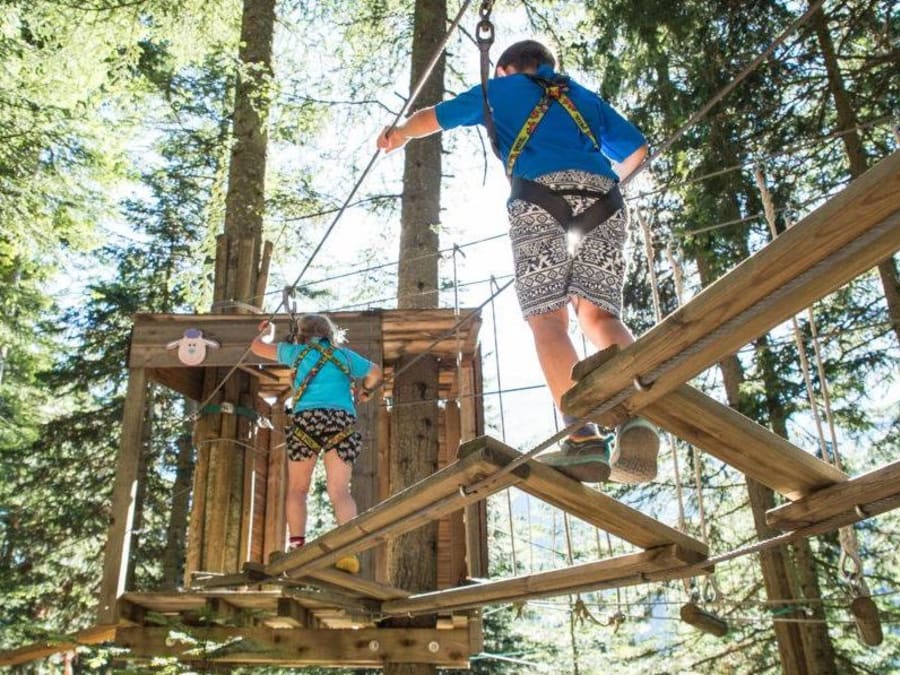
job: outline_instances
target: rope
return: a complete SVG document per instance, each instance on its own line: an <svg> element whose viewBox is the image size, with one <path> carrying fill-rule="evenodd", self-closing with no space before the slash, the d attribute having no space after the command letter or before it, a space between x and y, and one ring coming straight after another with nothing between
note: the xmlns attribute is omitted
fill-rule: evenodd
<svg viewBox="0 0 900 675"><path fill-rule="evenodd" d="M841 549L839 568L854 596L868 595L868 590L863 573L863 565L859 550L858 539L852 526L839 528L839 541ZM805 346L797 319L791 316L792 329L797 346L801 368L819 440L823 458L828 459L827 445L815 396ZM814 349L827 420L831 434L833 464L837 469L843 470L839 452L822 357L817 338ZM757 166L754 173L756 181L764 207L771 235L774 241L778 236L774 213L774 203L761 167ZM814 338L816 320L811 306L807 311L810 326Z"/></svg>

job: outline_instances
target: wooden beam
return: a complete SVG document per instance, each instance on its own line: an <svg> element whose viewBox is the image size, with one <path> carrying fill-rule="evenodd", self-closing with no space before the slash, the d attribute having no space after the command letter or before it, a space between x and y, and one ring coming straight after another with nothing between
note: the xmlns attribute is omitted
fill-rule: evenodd
<svg viewBox="0 0 900 675"><path fill-rule="evenodd" d="M178 360L176 350L166 350L166 345L181 338L186 328L202 329L205 336L220 343L219 349L209 349L201 367L232 366L238 363L248 366L272 363L248 352L249 345L258 332L259 315L232 314L135 314L129 366L169 369L191 369ZM328 314L340 327L347 330L352 342L360 335L365 334L367 325L381 318L383 329L383 346L384 362L394 362L401 354L417 354L432 346L432 352L442 356L455 356L457 349L456 332L449 332L459 319L452 309L437 309L420 316L409 310L394 310L374 312L340 312ZM476 347L480 319L476 317L459 327L461 348L466 355L471 355ZM276 339L285 339L289 325L289 315L280 314L273 317L276 324ZM433 347L433 342L444 335L448 336ZM463 317L473 310L462 309ZM360 353L369 356L361 347Z"/></svg>
<svg viewBox="0 0 900 675"><path fill-rule="evenodd" d="M318 581L365 598L370 598L376 600L383 600L407 597L409 592L389 585L373 581L332 568L325 568L308 572L308 576L313 582Z"/></svg>
<svg viewBox="0 0 900 675"><path fill-rule="evenodd" d="M284 667L320 666L383 667L385 663L428 663L444 667L466 668L471 653L467 628L449 630L364 628L357 630L245 628L214 627L191 630L190 635L203 644L218 643L223 646L203 649L197 643L174 641L168 628L123 627L116 631L116 644L131 650L130 658L176 657L183 662L209 662L219 664L273 665Z"/></svg>
<svg viewBox="0 0 900 675"><path fill-rule="evenodd" d="M103 573L99 595L98 622L107 625L117 623L117 599L124 593L132 534L138 475L138 468L142 450L147 381L144 368L130 368L129 374L116 468L115 480L110 508L110 523L104 557Z"/></svg>
<svg viewBox="0 0 900 675"><path fill-rule="evenodd" d="M641 414L655 423L781 494L793 500L847 479L847 475L738 412L688 385L681 385L642 410Z"/></svg>
<svg viewBox="0 0 900 675"><path fill-rule="evenodd" d="M48 640L10 650L0 651L0 667L16 666L64 652L71 651L82 645L92 645L111 641L115 639L117 626L113 625L98 625L91 628L75 633L60 640Z"/></svg>
<svg viewBox="0 0 900 675"><path fill-rule="evenodd" d="M565 568L445 590L414 595L402 600L386 601L382 606L383 612L388 615L427 614L478 607L488 604L523 601L572 593L584 592L618 585L639 583L648 572L678 568L698 561L700 557L694 552L671 545L598 561L570 566Z"/></svg>
<svg viewBox="0 0 900 675"><path fill-rule="evenodd" d="M796 501L769 510L766 515L766 521L769 526L784 530L794 530L839 516L848 515L859 507L863 514L867 513L866 505L895 496L900 495L900 460L885 466L810 494Z"/></svg>
<svg viewBox="0 0 900 675"><path fill-rule="evenodd" d="M693 551L703 558L708 554L708 548L705 544L658 521L596 490L587 487L535 459L530 459L525 465L530 470L527 479L520 483L516 487L593 525L644 549L649 549L676 543L681 549ZM508 463L522 454L492 437L482 437L461 445L460 454L461 458L481 446L489 448Z"/></svg>
<svg viewBox="0 0 900 675"><path fill-rule="evenodd" d="M522 476L527 474L527 469L501 475L495 482L476 494L461 493L459 487L475 483L496 473L505 462L505 458L497 457L489 448L484 448L396 494L346 523L300 548L286 554L265 568L269 577L285 573L293 577L303 576L313 569L330 565L343 555L360 552L396 536L415 529L444 515L520 481Z"/></svg>
<svg viewBox="0 0 900 675"><path fill-rule="evenodd" d="M636 413L741 346L877 264L900 248L900 151L895 152L857 179L849 186L670 315L609 361L581 379L563 396L562 407L568 413L582 418L603 403L614 406L600 420L609 426ZM639 376L653 386L637 392L632 383Z"/></svg>

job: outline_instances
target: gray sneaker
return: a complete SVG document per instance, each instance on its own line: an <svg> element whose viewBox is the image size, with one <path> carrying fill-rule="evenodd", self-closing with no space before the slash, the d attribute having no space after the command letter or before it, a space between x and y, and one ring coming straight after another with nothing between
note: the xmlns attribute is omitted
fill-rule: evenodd
<svg viewBox="0 0 900 675"><path fill-rule="evenodd" d="M630 484L649 482L657 476L657 461L660 443L657 428L644 418L635 417L617 427L615 446L610 458L611 468L609 479L615 482Z"/></svg>
<svg viewBox="0 0 900 675"><path fill-rule="evenodd" d="M605 482L610 476L609 454L609 448L612 438L608 436L604 437L597 435L581 439L569 437L560 444L560 451L540 455L538 459L577 481L589 483L596 483Z"/></svg>

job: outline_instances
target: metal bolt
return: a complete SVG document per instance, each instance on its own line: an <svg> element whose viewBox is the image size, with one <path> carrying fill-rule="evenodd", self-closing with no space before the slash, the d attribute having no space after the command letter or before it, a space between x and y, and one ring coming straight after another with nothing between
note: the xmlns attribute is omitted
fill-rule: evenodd
<svg viewBox="0 0 900 675"><path fill-rule="evenodd" d="M427 647L428 651L432 653L436 653L439 651L440 647L439 643L436 641L432 641L428 643Z"/></svg>
<svg viewBox="0 0 900 675"><path fill-rule="evenodd" d="M377 652L380 648L380 643L376 640L371 640L368 644L369 649L373 652Z"/></svg>

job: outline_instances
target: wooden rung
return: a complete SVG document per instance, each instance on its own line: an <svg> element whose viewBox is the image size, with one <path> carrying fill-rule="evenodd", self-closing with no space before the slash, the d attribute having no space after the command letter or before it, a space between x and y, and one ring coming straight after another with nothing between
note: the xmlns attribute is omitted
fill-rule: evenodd
<svg viewBox="0 0 900 675"><path fill-rule="evenodd" d="M73 634L61 640L45 641L10 650L0 651L0 667L15 666L51 656L55 654L76 649L79 645L99 644L113 640L116 634L117 627L113 625L98 625L91 628Z"/></svg>
<svg viewBox="0 0 900 675"><path fill-rule="evenodd" d="M397 663L429 663L448 668L467 668L471 650L468 630L464 628L449 630L402 628L398 629L364 628L358 630L342 629L294 629L210 627L202 631L203 640L210 643L227 645L223 649L206 651L197 648L196 644L171 640L169 628L121 627L116 632L116 644L131 650L124 658L176 657L183 662L207 662L219 664L275 665L283 667L317 666L382 667L386 661Z"/></svg>
<svg viewBox="0 0 900 675"><path fill-rule="evenodd" d="M503 458L497 457L489 449L485 448L446 467L364 512L355 518L300 548L286 554L264 568L269 576L287 573L292 577L302 576L314 569L330 565L343 555L361 552L382 543L388 539L410 531L518 482L528 470L523 467L513 472L501 474L496 481L477 494L462 494L459 487L474 484L498 472L504 463Z"/></svg>
<svg viewBox="0 0 900 675"><path fill-rule="evenodd" d="M847 476L833 466L808 453L736 411L688 385L681 385L642 410L641 414L678 437L691 443L779 493L794 499L846 480Z"/></svg>
<svg viewBox="0 0 900 675"><path fill-rule="evenodd" d="M696 552L699 556L706 557L709 548L705 544L658 521L596 490L585 486L535 459L530 459L524 464L529 470L526 480L518 483L516 487L593 525L641 548L648 549L675 543L683 549ZM482 446L492 449L496 455L504 458L508 463L522 455L518 451L493 438L485 436L463 444L460 448L460 456L464 456L471 448Z"/></svg>
<svg viewBox="0 0 900 675"><path fill-rule="evenodd" d="M308 572L308 576L311 580L321 582L325 584L362 597L377 600L388 600L408 597L410 593L402 589L363 578L358 575L352 575L339 570L326 568Z"/></svg>
<svg viewBox="0 0 900 675"><path fill-rule="evenodd" d="M652 401L658 399L766 331L867 270L900 249L900 151L895 151L776 239L709 286L638 339L584 377L562 397L563 411L580 418L600 405L624 394L628 395L600 421L609 426L636 413ZM655 372L652 386L638 392L634 387L635 379ZM728 330L718 330L729 321Z"/></svg>
<svg viewBox="0 0 900 675"><path fill-rule="evenodd" d="M501 602L514 602L641 583L648 572L673 569L697 562L701 558L696 552L671 545L599 561L570 566L566 568L439 591L414 595L406 599L389 601L382 604L383 613L391 615L422 614L470 608Z"/></svg>
<svg viewBox="0 0 900 675"><path fill-rule="evenodd" d="M863 517L868 513L867 505L881 500L900 495L900 460L888 465L818 491L791 503L769 510L766 515L767 524L780 530L794 530L841 515L847 515L861 507Z"/></svg>

